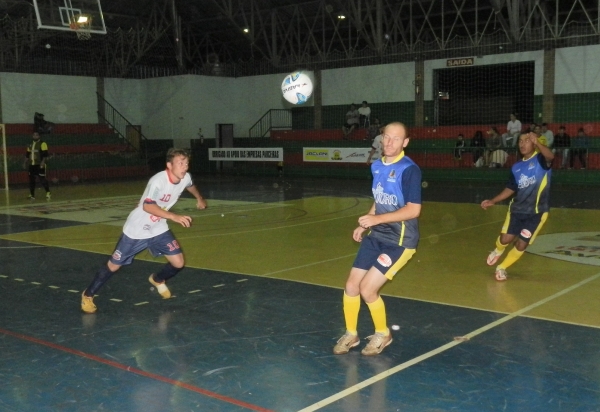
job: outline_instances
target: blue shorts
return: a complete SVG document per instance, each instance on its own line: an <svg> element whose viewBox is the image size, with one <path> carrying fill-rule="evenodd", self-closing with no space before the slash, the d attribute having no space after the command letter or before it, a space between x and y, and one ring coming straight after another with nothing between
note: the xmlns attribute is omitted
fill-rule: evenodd
<svg viewBox="0 0 600 412"><path fill-rule="evenodd" d="M124 234L122 234L116 246L114 251L109 260L114 264L119 266L128 265L132 263L135 256L139 253L146 249L155 257L163 255L176 255L183 252L170 230L157 236L146 239L134 239L130 238Z"/></svg>
<svg viewBox="0 0 600 412"><path fill-rule="evenodd" d="M382 242L372 236L366 236L362 239L360 247L352 267L365 270L368 270L374 267L380 271L387 279L392 280L395 275L412 257L417 249L407 249L401 246Z"/></svg>
<svg viewBox="0 0 600 412"><path fill-rule="evenodd" d="M535 238L543 226L547 218L548 214L547 212L532 215L513 213L508 212L506 219L502 228L501 233L517 236L526 243L531 244L534 242Z"/></svg>

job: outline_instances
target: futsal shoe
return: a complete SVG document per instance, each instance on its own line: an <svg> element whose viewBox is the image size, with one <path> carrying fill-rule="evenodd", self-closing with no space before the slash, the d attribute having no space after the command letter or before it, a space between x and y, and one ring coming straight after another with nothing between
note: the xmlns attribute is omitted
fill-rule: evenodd
<svg viewBox="0 0 600 412"><path fill-rule="evenodd" d="M81 308L83 312L91 314L95 313L97 311L97 307L96 306L93 302L93 297L85 296L85 290L82 294L81 303Z"/></svg>
<svg viewBox="0 0 600 412"><path fill-rule="evenodd" d="M34 201L35 199L35 197L30 195L28 198L29 200Z"/></svg>
<svg viewBox="0 0 600 412"><path fill-rule="evenodd" d="M51 200L51 194L52 193L48 192L46 194L46 200L49 200L47 201Z"/></svg>
<svg viewBox="0 0 600 412"><path fill-rule="evenodd" d="M370 340L361 353L366 356L372 356L380 354L383 350L386 347L393 342L391 333L388 330L388 335L384 335L383 333L376 333L366 338Z"/></svg>
<svg viewBox="0 0 600 412"><path fill-rule="evenodd" d="M495 270L495 277L497 281L506 281L507 279L507 273L505 269L499 268Z"/></svg>
<svg viewBox="0 0 600 412"><path fill-rule="evenodd" d="M164 299L168 299L172 296L164 281L161 283L156 282L154 279L154 274L151 274L149 278L149 282L156 287L156 288L158 292L163 298Z"/></svg>
<svg viewBox="0 0 600 412"><path fill-rule="evenodd" d="M333 353L336 355L339 355L348 353L350 349L357 346L360 342L360 338L356 335L346 332L337 342L333 349Z"/></svg>
<svg viewBox="0 0 600 412"><path fill-rule="evenodd" d="M491 266L495 265L498 260L502 254L503 252L498 253L495 248L488 256L487 259L487 263L490 267Z"/></svg>

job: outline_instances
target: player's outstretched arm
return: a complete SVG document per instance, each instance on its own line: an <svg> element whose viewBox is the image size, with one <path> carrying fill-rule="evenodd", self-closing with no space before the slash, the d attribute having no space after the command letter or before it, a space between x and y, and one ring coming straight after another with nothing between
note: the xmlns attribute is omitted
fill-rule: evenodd
<svg viewBox="0 0 600 412"><path fill-rule="evenodd" d="M502 192L492 199L490 200L485 200L481 203L481 207L485 210L489 207L494 205L497 203L507 199L512 196L515 192L509 188L505 188Z"/></svg>
<svg viewBox="0 0 600 412"><path fill-rule="evenodd" d="M197 204L196 205L197 209L204 209L208 207L206 200L204 199L198 190L195 185L193 185L187 188L187 189L189 193L193 195L196 199L197 200Z"/></svg>

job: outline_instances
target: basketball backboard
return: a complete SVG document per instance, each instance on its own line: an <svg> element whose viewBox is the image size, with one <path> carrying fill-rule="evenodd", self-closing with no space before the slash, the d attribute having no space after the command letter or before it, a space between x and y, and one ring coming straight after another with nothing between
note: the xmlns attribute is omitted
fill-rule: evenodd
<svg viewBox="0 0 600 412"><path fill-rule="evenodd" d="M100 0L33 0L33 4L36 12L37 20L39 29L70 31L80 27L90 33L103 34L107 33L103 15L101 7Z"/></svg>

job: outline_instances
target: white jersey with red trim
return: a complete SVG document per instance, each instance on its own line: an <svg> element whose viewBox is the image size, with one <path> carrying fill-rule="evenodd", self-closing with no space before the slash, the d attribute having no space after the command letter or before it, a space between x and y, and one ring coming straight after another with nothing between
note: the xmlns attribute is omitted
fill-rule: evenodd
<svg viewBox="0 0 600 412"><path fill-rule="evenodd" d="M123 227L123 233L127 236L133 239L146 239L154 237L163 233L169 230L167 220L148 213L143 208L143 204L154 203L164 210L169 210L177 201L184 190L192 185L192 179L189 173L178 183L172 183L166 170L158 173L152 177L149 181L137 207L130 213Z"/></svg>

